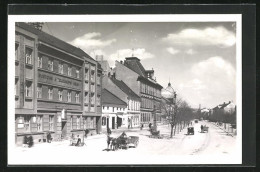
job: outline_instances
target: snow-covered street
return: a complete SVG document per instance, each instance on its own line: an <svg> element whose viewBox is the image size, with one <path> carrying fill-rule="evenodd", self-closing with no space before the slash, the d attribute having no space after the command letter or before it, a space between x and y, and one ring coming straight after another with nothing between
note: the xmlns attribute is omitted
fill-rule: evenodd
<svg viewBox="0 0 260 172"><path fill-rule="evenodd" d="M169 164L178 162L179 158L176 161L176 157L193 157L194 164L200 161L195 157L220 157L224 160L226 155L228 157L236 155L236 138L226 134L225 132L213 124L203 121L198 123L194 123L194 127L195 135L186 135L188 129L184 128L181 132L176 134L173 138L169 138L170 132L170 127L166 125L157 126L164 139L149 138L150 133L145 127L143 130L135 129L127 130L126 133L129 136L139 136L139 143L137 148L121 149L117 151L107 151L106 135L105 134L90 136L85 140L86 146L81 147L69 146L69 141L67 140L61 142L57 142L37 144L31 148L27 148L17 147L11 151L13 157L11 157L13 163L18 164L116 164L120 163L129 164L148 164L150 163L155 164L159 159L163 160L165 156L165 161L159 163L164 163ZM209 133L200 133L200 125L205 125L209 126ZM112 136L117 137L122 133L122 130L112 132Z"/></svg>

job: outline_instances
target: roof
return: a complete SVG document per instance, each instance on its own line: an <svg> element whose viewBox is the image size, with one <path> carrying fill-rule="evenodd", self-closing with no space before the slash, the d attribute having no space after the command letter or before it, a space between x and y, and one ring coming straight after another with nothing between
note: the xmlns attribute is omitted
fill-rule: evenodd
<svg viewBox="0 0 260 172"><path fill-rule="evenodd" d="M101 95L102 104L106 105L110 104L108 105L113 105L118 106L116 105L120 106L124 106L127 107L127 103L126 103L119 98L115 95L110 92L106 89L102 89L102 97Z"/></svg>
<svg viewBox="0 0 260 172"><path fill-rule="evenodd" d="M16 25L17 26L34 34L38 36L38 40L39 40L46 43L51 45L57 48L72 54L82 58L82 60L84 56L85 57L90 58L91 60L95 60L92 58L86 53L82 50L81 49L74 46L47 33L39 30L30 25L27 24L22 22L17 22Z"/></svg>
<svg viewBox="0 0 260 172"><path fill-rule="evenodd" d="M138 80L143 80L153 84L154 85L160 88L161 90L163 87L161 85L154 81L148 78L142 76L138 76Z"/></svg>
<svg viewBox="0 0 260 172"><path fill-rule="evenodd" d="M145 73L146 71L143 66L140 62L140 61L141 60L136 57L127 57L125 61L124 65L140 75L141 76L145 77Z"/></svg>
<svg viewBox="0 0 260 172"><path fill-rule="evenodd" d="M115 78L111 78L111 81L118 87L126 94L132 99L136 100L141 101L141 98L135 93L131 90L132 89L128 87L122 80L118 80Z"/></svg>

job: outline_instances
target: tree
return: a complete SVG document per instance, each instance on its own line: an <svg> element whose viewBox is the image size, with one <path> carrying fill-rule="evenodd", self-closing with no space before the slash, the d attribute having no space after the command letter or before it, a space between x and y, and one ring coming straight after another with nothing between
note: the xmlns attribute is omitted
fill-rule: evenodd
<svg viewBox="0 0 260 172"><path fill-rule="evenodd" d="M171 126L171 133L170 137L172 138L176 131L176 126L178 125L176 124L181 125L181 129L188 125L190 121L193 117L193 113L191 108L186 101L185 101L180 98L179 98L175 100L177 101L167 101L167 98L164 102L163 100L161 107L167 117L167 120L168 122Z"/></svg>

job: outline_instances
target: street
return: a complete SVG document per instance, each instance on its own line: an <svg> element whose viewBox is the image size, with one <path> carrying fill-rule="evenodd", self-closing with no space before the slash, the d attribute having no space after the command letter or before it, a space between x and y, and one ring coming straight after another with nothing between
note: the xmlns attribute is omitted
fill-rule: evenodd
<svg viewBox="0 0 260 172"><path fill-rule="evenodd" d="M69 146L69 141L67 140L61 142L57 142L37 144L31 148L26 148L18 147L13 150L15 157L12 157L13 162L17 164L115 164L122 163L129 164L133 163L137 164L148 163L154 163L161 157L171 157L174 159L175 156L200 156L207 155L219 157L218 156L224 157L226 155L231 156L235 151L236 137L228 135L216 126L213 124L203 121L204 122L193 123L195 135L186 135L187 131L187 128L183 129L180 133L177 133L173 138L169 138L170 132L170 127L167 125L161 125L157 127L164 139L149 138L150 133L145 127L142 131L138 128L127 130L126 133L129 136L139 136L139 144L137 148L121 149L117 151L107 151L106 135L105 134L90 136L85 140L86 146L81 147ZM210 128L208 133L200 133L200 125L206 125ZM112 132L113 137L119 136L122 132L122 130ZM166 163L172 162L167 159Z"/></svg>

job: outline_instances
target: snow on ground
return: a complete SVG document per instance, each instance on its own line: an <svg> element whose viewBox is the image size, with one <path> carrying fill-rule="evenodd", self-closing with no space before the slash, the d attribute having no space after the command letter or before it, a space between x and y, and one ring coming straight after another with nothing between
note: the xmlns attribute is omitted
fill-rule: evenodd
<svg viewBox="0 0 260 172"><path fill-rule="evenodd" d="M232 156L236 155L235 148L236 137L229 136L215 125L205 122L194 123L195 135L186 135L187 130L186 128L179 133L176 132L176 134L173 138L169 138L170 132L170 126L166 125L158 126L158 129L163 136L168 136L162 139L149 138L150 132L146 129L141 130L137 129L126 130L126 134L129 136L139 136L139 143L137 148L130 148L126 150L110 151L106 151L107 146L105 134L90 136L85 140L86 146L81 147L69 146L69 141L67 141L37 144L32 148L27 148L17 147L10 152L10 159L9 163L16 164L122 164L177 164L181 163L183 164L187 163L191 164L216 163L216 160L225 163L232 162ZM200 126L201 124L209 126L209 133L200 133ZM117 137L124 131L122 130L112 132L112 137Z"/></svg>

